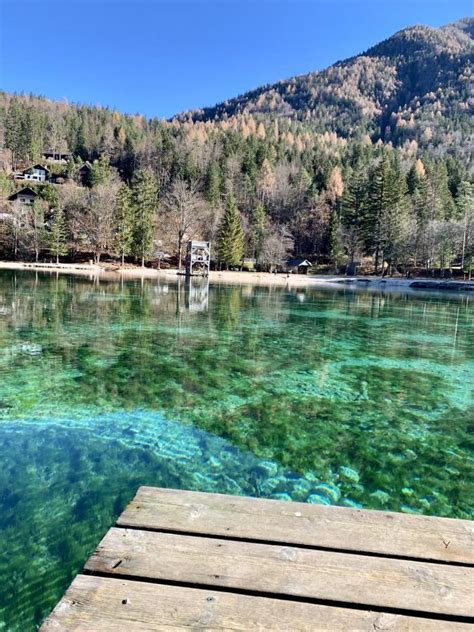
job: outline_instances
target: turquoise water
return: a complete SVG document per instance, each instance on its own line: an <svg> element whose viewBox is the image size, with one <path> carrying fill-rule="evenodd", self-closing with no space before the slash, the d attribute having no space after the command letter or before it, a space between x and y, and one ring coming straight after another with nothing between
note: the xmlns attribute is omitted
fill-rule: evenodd
<svg viewBox="0 0 474 632"><path fill-rule="evenodd" d="M163 486L456 517L473 517L472 386L474 382L474 312L469 298L437 295L373 294L362 291L323 289L290 290L243 286L211 286L159 280L119 282L2 271L0 281L0 630L29 632L41 622L140 484Z"/></svg>

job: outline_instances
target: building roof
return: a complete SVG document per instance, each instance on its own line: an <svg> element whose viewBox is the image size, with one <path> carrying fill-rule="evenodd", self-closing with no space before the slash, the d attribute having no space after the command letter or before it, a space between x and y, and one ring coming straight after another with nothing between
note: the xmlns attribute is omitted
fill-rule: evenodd
<svg viewBox="0 0 474 632"><path fill-rule="evenodd" d="M33 169L43 169L44 171L49 173L49 169L46 167L38 163L39 164L32 165L31 167L27 167L29 168L23 170L22 173L26 173L31 171Z"/></svg>
<svg viewBox="0 0 474 632"><path fill-rule="evenodd" d="M302 266L309 267L312 265L311 262L306 259L302 258L290 258L292 259L288 259L287 263L288 267L298 267Z"/></svg>
<svg viewBox="0 0 474 632"><path fill-rule="evenodd" d="M8 200L15 200L20 195L36 197L38 195L37 194L32 188L28 187L24 187L10 196L9 196Z"/></svg>
<svg viewBox="0 0 474 632"><path fill-rule="evenodd" d="M43 151L42 154L44 156L54 155L65 156L72 156L72 153L70 152L64 152L48 150L49 151Z"/></svg>

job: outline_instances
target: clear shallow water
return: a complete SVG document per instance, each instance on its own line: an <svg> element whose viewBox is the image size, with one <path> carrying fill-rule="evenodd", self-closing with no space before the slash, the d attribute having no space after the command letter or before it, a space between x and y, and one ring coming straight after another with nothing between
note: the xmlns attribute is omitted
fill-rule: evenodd
<svg viewBox="0 0 474 632"><path fill-rule="evenodd" d="M155 485L458 517L473 517L472 446L474 363L473 308L468 299L433 295L371 294L349 290L285 290L244 286L204 288L198 281L192 288L161 281L119 283L0 271L0 630L34 630L57 600L96 544L141 484Z"/></svg>

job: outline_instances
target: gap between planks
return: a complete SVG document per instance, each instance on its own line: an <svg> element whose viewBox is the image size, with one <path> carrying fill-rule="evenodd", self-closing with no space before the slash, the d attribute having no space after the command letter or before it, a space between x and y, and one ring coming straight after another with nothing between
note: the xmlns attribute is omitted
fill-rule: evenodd
<svg viewBox="0 0 474 632"><path fill-rule="evenodd" d="M474 569L450 566L419 561L415 562L306 549L290 546L258 544L119 528L111 528L85 565L86 571L120 576L137 577L142 580L157 580L251 591L373 607L441 614L456 617L474 617L474 610L471 591L474 584Z"/></svg>

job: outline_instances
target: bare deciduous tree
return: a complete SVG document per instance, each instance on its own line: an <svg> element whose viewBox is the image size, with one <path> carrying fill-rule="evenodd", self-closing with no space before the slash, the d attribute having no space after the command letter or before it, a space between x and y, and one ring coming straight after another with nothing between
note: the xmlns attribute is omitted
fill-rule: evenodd
<svg viewBox="0 0 474 632"><path fill-rule="evenodd" d="M161 206L164 221L168 226L170 232L174 239L176 245L178 258L178 267L181 269L183 253L183 244L185 240L193 239L199 234L204 225L206 215L209 215L209 209L202 196L198 191L195 183L190 184L182 179L177 179L163 199Z"/></svg>

